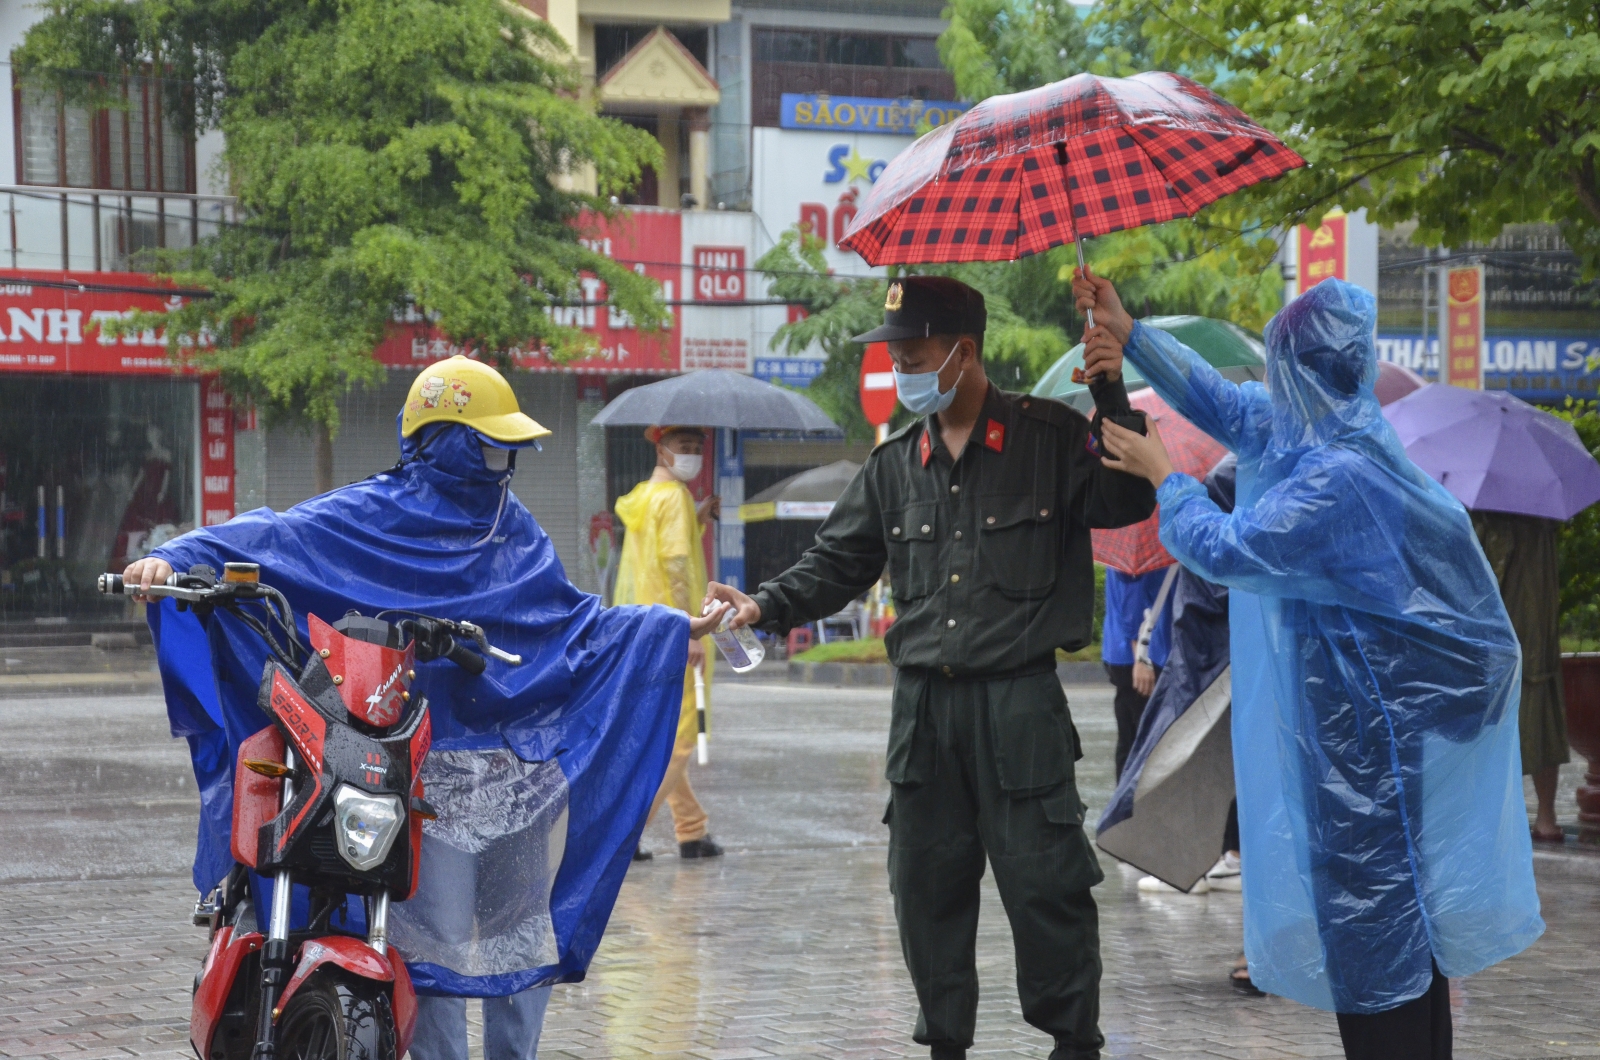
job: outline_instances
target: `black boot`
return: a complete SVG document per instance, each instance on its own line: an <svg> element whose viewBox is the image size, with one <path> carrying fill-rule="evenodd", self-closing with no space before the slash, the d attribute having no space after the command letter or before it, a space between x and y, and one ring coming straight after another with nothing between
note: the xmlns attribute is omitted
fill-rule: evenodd
<svg viewBox="0 0 1600 1060"><path fill-rule="evenodd" d="M1050 1060L1098 1060L1100 1055L1098 1050L1091 1050L1087 1052L1070 1046L1064 1042L1057 1040L1056 1047L1050 1055Z"/></svg>
<svg viewBox="0 0 1600 1060"><path fill-rule="evenodd" d="M708 835L699 839L686 842L679 843L680 856L685 859L698 858L709 858L721 856L725 851Z"/></svg>
<svg viewBox="0 0 1600 1060"><path fill-rule="evenodd" d="M967 1052L965 1048L949 1044L932 1044L930 1055L932 1060L966 1060Z"/></svg>
<svg viewBox="0 0 1600 1060"><path fill-rule="evenodd" d="M642 862L652 860L654 856L652 852L645 849L640 843L636 848L632 856L633 862Z"/></svg>

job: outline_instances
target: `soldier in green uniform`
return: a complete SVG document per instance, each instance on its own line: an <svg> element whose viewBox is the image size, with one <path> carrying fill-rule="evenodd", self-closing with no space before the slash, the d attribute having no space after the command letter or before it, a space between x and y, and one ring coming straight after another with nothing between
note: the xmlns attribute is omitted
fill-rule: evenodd
<svg viewBox="0 0 1600 1060"><path fill-rule="evenodd" d="M1094 586L1089 528L1126 526L1149 517L1156 503L1149 483L1101 466L1086 417L1057 401L1004 392L987 382L982 357L986 313L981 293L950 278L916 276L890 285L884 324L855 341L888 341L901 403L923 417L875 448L800 561L751 595L713 582L706 598L736 605L735 622L777 632L835 613L874 584L887 566L899 618L886 637L889 657L898 668L887 752L889 873L905 960L921 1005L914 1037L937 1058L962 1058L973 1042L978 991L974 945L986 855L1012 926L1023 1017L1057 1041L1051 1060L1082 1060L1099 1056L1098 989L1101 970L1096 906L1089 889L1103 878L1083 828L1084 810L1073 777L1081 749L1056 672L1055 650L1079 648L1090 641ZM1130 414L1118 351L1099 351L1087 366L1099 414Z"/></svg>

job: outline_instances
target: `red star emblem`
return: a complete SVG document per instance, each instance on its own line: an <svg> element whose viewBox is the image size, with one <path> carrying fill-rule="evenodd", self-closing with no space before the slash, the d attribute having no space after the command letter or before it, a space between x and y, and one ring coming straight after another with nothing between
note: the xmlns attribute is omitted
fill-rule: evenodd
<svg viewBox="0 0 1600 1060"><path fill-rule="evenodd" d="M987 423L984 442L986 447L996 452L1003 451L1005 431L1004 425L991 419Z"/></svg>
<svg viewBox="0 0 1600 1060"><path fill-rule="evenodd" d="M919 448L920 458L922 466L926 467L931 457L931 441L930 436L926 428L925 428L921 436Z"/></svg>

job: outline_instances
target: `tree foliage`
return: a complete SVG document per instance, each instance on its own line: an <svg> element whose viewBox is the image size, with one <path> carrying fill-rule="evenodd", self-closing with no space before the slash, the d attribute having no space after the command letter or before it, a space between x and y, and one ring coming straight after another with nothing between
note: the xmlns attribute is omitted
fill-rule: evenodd
<svg viewBox="0 0 1600 1060"><path fill-rule="evenodd" d="M1278 0L1200 0L1180 6L1159 0L1108 0L1099 18L1121 22L1138 21L1156 62L1205 81L1299 150L1310 166L1241 198L1247 210L1283 223L1317 222L1329 207L1364 208L1381 224L1417 220L1421 241L1455 246L1492 240L1508 222L1556 222L1592 277L1600 272L1600 10L1593 0L1389 0L1380 4Z"/></svg>
<svg viewBox="0 0 1600 1060"><path fill-rule="evenodd" d="M375 381L383 372L371 355L398 311L414 307L459 343L493 356L540 342L562 356L584 349L585 335L554 323L545 307L580 296L574 284L581 270L600 275L621 307L643 321L662 318L654 283L583 246L571 223L585 207L604 209L607 195L636 183L643 165L659 163L659 147L646 133L600 116L581 98L572 58L549 25L500 0L50 0L13 58L21 80L57 87L93 105L116 105L102 86L127 72L153 68L163 73L172 110L198 129L224 133L223 174L243 218L189 251L167 256L160 266L180 284L212 291L161 320L134 319L133 327L165 326L173 355L194 357L272 417L305 419L336 428L338 397L355 381ZM586 168L597 177L598 196L565 188L560 174ZM205 335L209 347L184 342Z"/></svg>
<svg viewBox="0 0 1600 1060"><path fill-rule="evenodd" d="M1561 525L1559 536L1561 634L1585 643L1585 650L1593 650L1600 637L1600 505L1592 505ZM1600 460L1600 411L1594 402L1568 400L1563 408L1548 410L1573 424L1582 442L1592 455Z"/></svg>

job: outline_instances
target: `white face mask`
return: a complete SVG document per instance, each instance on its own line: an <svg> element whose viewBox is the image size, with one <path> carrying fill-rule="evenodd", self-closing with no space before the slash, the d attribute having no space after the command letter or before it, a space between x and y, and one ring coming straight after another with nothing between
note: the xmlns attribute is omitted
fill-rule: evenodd
<svg viewBox="0 0 1600 1060"><path fill-rule="evenodd" d="M482 449L486 468L491 471L499 472L508 470L511 450L496 447L483 444Z"/></svg>
<svg viewBox="0 0 1600 1060"><path fill-rule="evenodd" d="M692 481L699 475L702 467L703 459L702 454L670 453L671 463L667 469L672 476L682 482Z"/></svg>

